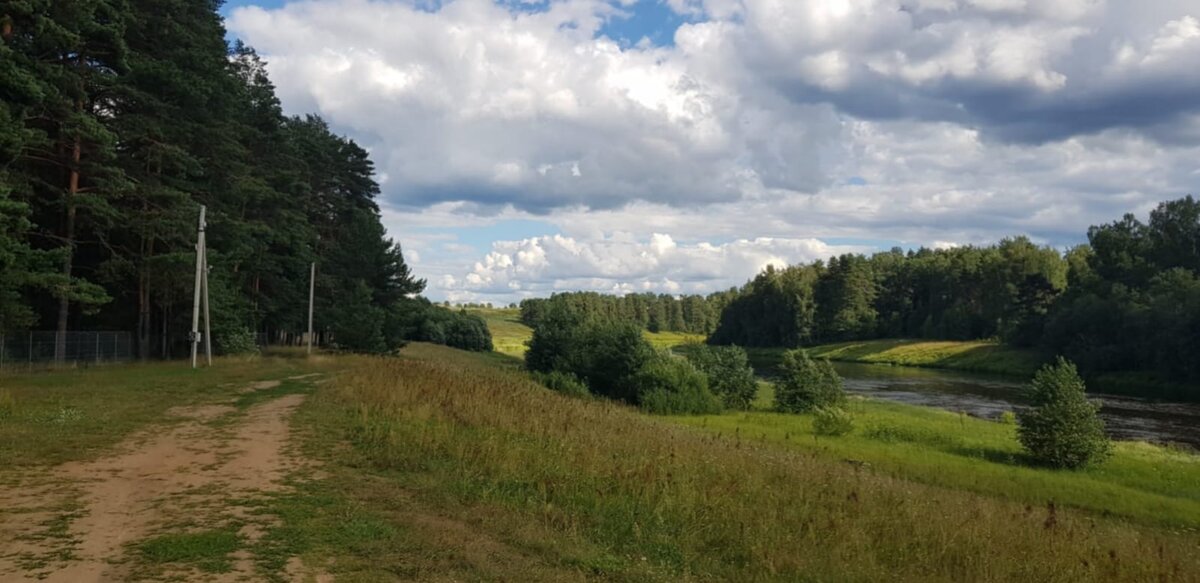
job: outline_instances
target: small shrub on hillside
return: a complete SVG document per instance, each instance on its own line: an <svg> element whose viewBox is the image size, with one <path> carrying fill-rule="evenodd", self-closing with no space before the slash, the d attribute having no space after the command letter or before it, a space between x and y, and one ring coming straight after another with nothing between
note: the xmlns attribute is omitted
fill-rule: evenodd
<svg viewBox="0 0 1200 583"><path fill-rule="evenodd" d="M578 397L591 396L585 383L573 374L559 371L553 371L548 373L534 372L531 373L532 377L539 383L551 390L565 395Z"/></svg>
<svg viewBox="0 0 1200 583"><path fill-rule="evenodd" d="M573 374L586 383L591 393L637 405L641 391L632 377L655 357L655 352L636 325L625 323L608 323L586 320L578 314L557 305L550 307L541 315L525 356L526 367L531 371L546 372L559 371Z"/></svg>
<svg viewBox="0 0 1200 583"><path fill-rule="evenodd" d="M706 376L686 360L666 354L660 354L643 366L632 378L639 391L639 404L643 410L655 414L709 414L721 412L720 400L708 389Z"/></svg>
<svg viewBox="0 0 1200 583"><path fill-rule="evenodd" d="M690 347L686 354L688 360L708 377L709 389L722 400L725 407L738 410L748 410L756 395L757 384L745 350L736 346L718 346L696 345Z"/></svg>
<svg viewBox="0 0 1200 583"><path fill-rule="evenodd" d="M1018 414L1018 436L1026 451L1038 462L1054 467L1065 468L1078 468L1106 459L1111 453L1112 445L1104 430L1103 422L1098 416L1099 404L1088 401L1085 394L1085 386L1074 365L1060 356L1055 364L1044 366L1035 376L1027 395L1033 407Z"/></svg>
<svg viewBox="0 0 1200 583"><path fill-rule="evenodd" d="M1017 421L1016 414L1012 411L1003 411L998 418L998 422L1005 425L1015 425Z"/></svg>
<svg viewBox="0 0 1200 583"><path fill-rule="evenodd" d="M853 428L853 419L850 413L841 407L830 406L826 407L817 407L814 412L815 416L813 422L814 431L817 435L834 436L840 436L850 433Z"/></svg>
<svg viewBox="0 0 1200 583"><path fill-rule="evenodd" d="M445 336L445 345L464 350L483 352L490 352L493 348L492 338L485 320L480 316L461 311L450 316L444 324Z"/></svg>
<svg viewBox="0 0 1200 583"><path fill-rule="evenodd" d="M394 308L392 316L387 325L388 344L393 348L402 347L406 341L428 342L470 351L487 352L493 350L492 337L485 320L480 316L461 310L455 311L434 304L423 298L401 300Z"/></svg>
<svg viewBox="0 0 1200 583"><path fill-rule="evenodd" d="M841 378L827 360L812 360L804 350L792 350L784 353L780 367L780 378L775 387L775 406L779 411L795 413L808 412L818 407L839 405L845 401L845 394Z"/></svg>
<svg viewBox="0 0 1200 583"><path fill-rule="evenodd" d="M254 333L245 327L241 327L225 333L216 339L217 347L220 354L227 355L237 355L258 354L259 350Z"/></svg>

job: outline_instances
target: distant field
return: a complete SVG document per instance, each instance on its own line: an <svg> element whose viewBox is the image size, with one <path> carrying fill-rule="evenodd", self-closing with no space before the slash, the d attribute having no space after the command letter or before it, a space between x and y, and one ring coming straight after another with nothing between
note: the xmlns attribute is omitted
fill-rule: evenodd
<svg viewBox="0 0 1200 583"><path fill-rule="evenodd" d="M518 309L502 308L475 308L467 310L483 317L487 322L493 337L493 342L496 351L510 356L523 357L527 348L526 343L532 336L532 329L521 322ZM657 348L671 348L685 344L705 341L703 335L674 332L664 332L658 333L644 332L645 336L650 343Z"/></svg>
<svg viewBox="0 0 1200 583"><path fill-rule="evenodd" d="M991 341L941 341L894 339L847 342L816 346L807 349L811 355L841 361L962 370L1003 374L1018 376L1031 376L1044 362L1037 354L1031 351L1009 347ZM756 368L770 368L777 363L784 349L770 348L747 349Z"/></svg>
<svg viewBox="0 0 1200 583"><path fill-rule="evenodd" d="M522 357L527 349L526 343L532 336L532 330L520 321L520 309L500 308L491 309L485 308L474 308L467 310L484 318L487 323L492 336L495 351L511 356Z"/></svg>

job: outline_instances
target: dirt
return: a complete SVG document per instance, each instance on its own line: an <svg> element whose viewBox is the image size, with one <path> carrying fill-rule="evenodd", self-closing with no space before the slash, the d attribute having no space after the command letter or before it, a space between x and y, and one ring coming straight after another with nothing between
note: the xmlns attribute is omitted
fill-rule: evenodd
<svg viewBox="0 0 1200 583"><path fill-rule="evenodd" d="M266 381L260 381L243 388L241 392L246 393L264 390L267 390L275 388L281 385L281 381L277 380L268 380Z"/></svg>
<svg viewBox="0 0 1200 583"><path fill-rule="evenodd" d="M259 538L271 524L270 518L252 513L245 503L286 487L283 482L287 474L308 464L289 449L289 418L305 397L294 393L251 407L240 418L233 407L218 405L171 409L168 416L182 421L132 436L115 449L115 453L98 459L64 464L41 475L26 476L20 483L0 487L0 580L84 583L141 578L129 558L136 552L128 545L167 532L177 533L238 525L246 548ZM245 549L234 555L234 571L218 575L195 572L170 573L174 579L213 581L255 580L253 557ZM278 380L253 383L247 390L263 390L279 386ZM228 416L230 423L217 423Z"/></svg>

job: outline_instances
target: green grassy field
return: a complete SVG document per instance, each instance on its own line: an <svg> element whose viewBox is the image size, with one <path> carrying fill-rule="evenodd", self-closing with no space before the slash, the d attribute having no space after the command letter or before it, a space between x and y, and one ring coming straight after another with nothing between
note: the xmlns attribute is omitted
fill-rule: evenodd
<svg viewBox="0 0 1200 583"><path fill-rule="evenodd" d="M44 373L0 375L0 467L54 464L93 456L130 434L150 424L162 422L168 408L221 402L236 394L236 388L252 381L275 379L329 369L330 359L306 359L290 355L286 357L276 356L217 359L213 368L194 370L182 362L115 365Z"/></svg>
<svg viewBox="0 0 1200 583"><path fill-rule="evenodd" d="M468 310L484 318L492 334L495 352L522 358L527 348L526 343L533 335L532 329L521 322L519 310L507 308L473 308ZM650 343L657 348L668 349L685 344L704 341L703 335L674 332L653 333L646 331L645 336Z"/></svg>
<svg viewBox="0 0 1200 583"><path fill-rule="evenodd" d="M401 359L360 360L303 408L301 421L321 437L308 445L332 475L322 490L289 502L281 529L322 532L332 528L339 513L350 509L363 534L318 535L302 551L331 561L352 580L370 580L395 572L411 578L503 580L521 572L527 580L925 580L961 581L1190 579L1200 572L1197 531L1196 459L1169 452L1121 447L1113 466L1097 473L1059 473L986 458L1011 428L908 408L861 403L861 420L894 424L893 441L879 442L859 435L815 441L806 418L761 413L735 414L683 420L654 418L606 401L570 399L544 390L512 367L497 366L495 359L424 345L412 345ZM925 473L956 473L960 480L913 479ZM463 545L485 549L488 556L462 559ZM1026 499L1006 490L1036 486ZM457 540L449 550L435 550L440 540ZM1116 512L1078 510L1091 506ZM961 448L986 452L982 458Z"/></svg>
<svg viewBox="0 0 1200 583"><path fill-rule="evenodd" d="M1199 458L1147 445L1121 444L1112 462L1085 472L1057 472L1023 466L1011 440L1012 427L913 407L855 400L856 430L846 437L815 439L808 418L759 411L693 418L655 418L610 401L566 398L534 384L506 355L469 353L414 343L397 358L345 356L224 360L211 370L191 371L178 362L3 378L17 414L0 419L5 477L16 478L27 469L104 455L122 435L167 423L170 406L219 402L247 412L298 392L308 396L291 419L292 449L305 459L288 480L291 487L250 500L223 501L219 508L243 507L262 524L261 536L249 537L229 522L202 522L189 529L159 531L130 542L126 561L138 573L171 574L182 563L203 574L228 572L241 552L251 557L260 580L296 580L289 567L296 556L340 581L414 580L823 581L1195 580L1200 571ZM325 372L322 382L240 393L246 383L314 372ZM771 401L765 389L757 404Z"/></svg>
<svg viewBox="0 0 1200 583"><path fill-rule="evenodd" d="M492 335L494 350L507 355L521 357L527 349L526 343L532 336L532 330L520 321L520 310L507 308L473 308L468 311L484 318Z"/></svg>
<svg viewBox="0 0 1200 583"><path fill-rule="evenodd" d="M1118 442L1113 457L1105 463L1078 471L1058 471L1034 467L1024 456L1017 441L1015 426L936 409L862 398L851 399L850 406L856 428L846 436L818 438L812 430L812 416L771 413L772 386L762 382L754 411L701 417L674 417L675 422L723 435L779 445L832 460L853 460L868 464L877 472L921 483L984 494L1035 505L1053 501L1059 505L1089 510L1099 515L1114 515L1141 523L1200 531L1200 455L1140 442Z"/></svg>

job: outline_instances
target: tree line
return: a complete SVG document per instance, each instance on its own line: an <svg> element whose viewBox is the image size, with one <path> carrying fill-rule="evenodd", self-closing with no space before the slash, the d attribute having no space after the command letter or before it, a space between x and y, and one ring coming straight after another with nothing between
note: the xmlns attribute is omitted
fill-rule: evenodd
<svg viewBox="0 0 1200 583"><path fill-rule="evenodd" d="M519 305L521 321L534 329L552 306L563 306L590 319L608 323L628 323L652 332L678 332L707 335L715 329L722 310L734 291L712 293L707 296L696 295L674 296L666 294L643 293L620 296L589 292L573 292L557 293L548 298L532 298L521 301Z"/></svg>
<svg viewBox="0 0 1200 583"><path fill-rule="evenodd" d="M400 246L386 237L376 199L380 192L368 152L351 140L335 134L319 116L285 116L262 60L249 46L227 44L217 0L29 0L0 3L0 332L33 328L134 330L138 355L170 357L186 346L190 317L198 207L207 205L213 335L218 348L251 332L273 336L306 330L309 264L317 262L315 326L326 338L353 350L382 351L398 346L414 330L413 313L432 314L432 307L409 300L425 287L405 263ZM470 318L458 313L438 320Z"/></svg>
<svg viewBox="0 0 1200 583"><path fill-rule="evenodd" d="M879 338L972 339L990 338L1071 359L1087 374L1136 371L1170 382L1200 382L1200 288L1200 204L1191 196L1159 204L1145 223L1130 214L1117 221L1089 228L1087 243L1062 252L1016 236L993 245L904 251L896 249L867 256L854 254L782 268L769 267L733 294L708 341L714 344L797 347L822 343Z"/></svg>
<svg viewBox="0 0 1200 583"><path fill-rule="evenodd" d="M722 314L710 341L717 344L794 347L822 343L888 337L955 339L1000 338L1025 346L1037 340L1039 317L1067 286L1068 265L1063 255L1051 248L1037 246L1025 237L1015 237L991 246L902 251L898 248L868 256L849 254L811 263L780 268L770 266L741 288Z"/></svg>

